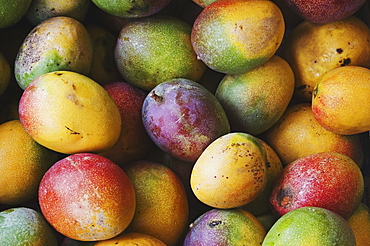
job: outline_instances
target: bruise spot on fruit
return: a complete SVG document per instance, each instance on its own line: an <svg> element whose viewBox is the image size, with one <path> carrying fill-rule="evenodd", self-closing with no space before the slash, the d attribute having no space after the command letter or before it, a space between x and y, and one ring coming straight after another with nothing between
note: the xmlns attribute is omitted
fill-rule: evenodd
<svg viewBox="0 0 370 246"><path fill-rule="evenodd" d="M157 102L162 102L163 101L163 97L156 94L154 90L150 95L150 97L151 97Z"/></svg>
<svg viewBox="0 0 370 246"><path fill-rule="evenodd" d="M349 58L345 58L341 60L340 59L339 63L341 67L348 65L351 63L351 59Z"/></svg>
<svg viewBox="0 0 370 246"><path fill-rule="evenodd" d="M337 51L338 55L339 54L343 53L343 49L339 48L335 50Z"/></svg>
<svg viewBox="0 0 370 246"><path fill-rule="evenodd" d="M80 133L73 130L66 126L65 127L66 129L71 132L71 134L75 135L79 135Z"/></svg>
<svg viewBox="0 0 370 246"><path fill-rule="evenodd" d="M208 225L210 228L214 228L215 227L218 225L222 224L222 221L210 221L212 222L208 223Z"/></svg>
<svg viewBox="0 0 370 246"><path fill-rule="evenodd" d="M276 198L278 203L280 207L287 208L289 208L292 204L293 197L292 193L293 193L291 189L289 188L281 188L278 193Z"/></svg>

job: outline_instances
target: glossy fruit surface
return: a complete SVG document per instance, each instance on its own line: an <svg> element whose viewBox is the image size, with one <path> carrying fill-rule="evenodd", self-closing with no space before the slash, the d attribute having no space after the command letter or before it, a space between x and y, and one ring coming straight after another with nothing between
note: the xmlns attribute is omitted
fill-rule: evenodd
<svg viewBox="0 0 370 246"><path fill-rule="evenodd" d="M198 199L204 203L212 207L225 209L238 207L246 204L252 201L261 193L265 186L267 181L266 151L259 139L249 134L238 132L235 132L223 135L212 142L202 153L194 165L190 179L191 188Z"/></svg>
<svg viewBox="0 0 370 246"><path fill-rule="evenodd" d="M119 110L115 102L104 88L96 82L85 76L74 72L66 71L59 71L45 74L40 76L36 79L25 89L19 102L19 117L22 125L35 141L44 146L55 151L67 154L82 152L100 152L108 149L116 143L120 135L121 129L121 118Z"/></svg>
<svg viewBox="0 0 370 246"><path fill-rule="evenodd" d="M328 130L337 134L348 135L352 135L362 133L370 130L370 99L368 96L370 92L370 69L359 66L347 66L334 69L324 75L315 86L312 101L312 113L321 126Z"/></svg>
<svg viewBox="0 0 370 246"><path fill-rule="evenodd" d="M199 216L190 226L190 230L187 234L183 245L186 246L200 245L198 246L215 245L219 246L240 245L244 245L257 246L261 244L266 233L265 229L255 216L244 210L240 209L212 209Z"/></svg>
<svg viewBox="0 0 370 246"><path fill-rule="evenodd" d="M86 153L80 153L73 155L67 156L56 163L46 172L40 183L38 198L41 210L46 219L57 231L66 236L76 240L85 241L97 241L111 238L118 235L127 228L134 215L136 203L134 190L132 184L127 175L120 167L109 160L96 154Z"/></svg>
<svg viewBox="0 0 370 246"><path fill-rule="evenodd" d="M180 78L166 81L158 85L147 94L142 109L143 124L148 134L157 146L167 153L176 158L187 161L195 161L203 151L214 139L230 131L228 119L223 108L215 96L204 87L194 81Z"/></svg>
<svg viewBox="0 0 370 246"><path fill-rule="evenodd" d="M279 47L283 38L285 25L281 11L273 2L262 0L221 0L209 4L197 17L193 25L191 37L191 41L198 58L202 60L207 66L219 72L228 74L243 73L261 65L273 56Z"/></svg>
<svg viewBox="0 0 370 246"><path fill-rule="evenodd" d="M298 208L310 206L326 208L334 212L347 219L352 215L361 201L364 190L364 181L361 171L356 163L350 157L334 152L321 152L303 157L296 160L285 167L280 177L275 183L270 199L271 204L274 211L281 215Z"/></svg>
<svg viewBox="0 0 370 246"><path fill-rule="evenodd" d="M357 65L366 67L370 67L370 29L362 20L354 16L342 20L321 24L315 24L308 21L303 21L293 29L285 39L279 54L289 63L293 70L295 78L295 99L302 102L312 102L312 92L317 82L322 75L335 68L350 65Z"/></svg>

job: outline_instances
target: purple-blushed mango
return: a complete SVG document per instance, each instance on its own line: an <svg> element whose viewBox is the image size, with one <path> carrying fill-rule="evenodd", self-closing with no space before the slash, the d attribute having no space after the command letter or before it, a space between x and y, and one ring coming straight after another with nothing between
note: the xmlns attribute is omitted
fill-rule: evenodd
<svg viewBox="0 0 370 246"><path fill-rule="evenodd" d="M167 153L176 158L187 161L195 161L209 144L218 137L230 131L229 122L224 110L215 96L204 87L193 81L181 78L169 80L158 85L149 92L144 101L142 112L143 124L148 134L157 146Z"/></svg>
<svg viewBox="0 0 370 246"><path fill-rule="evenodd" d="M199 216L190 226L190 229L187 234L184 241L184 246L206 246L210 245L217 246L225 246L242 245L257 246L261 245L266 233L266 231L262 225L255 216L244 210L240 209L212 209Z"/></svg>

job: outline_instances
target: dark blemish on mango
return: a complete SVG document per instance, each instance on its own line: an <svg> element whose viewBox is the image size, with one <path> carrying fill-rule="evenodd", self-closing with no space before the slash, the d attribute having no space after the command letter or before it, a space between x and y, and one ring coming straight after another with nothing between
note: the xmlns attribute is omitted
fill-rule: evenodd
<svg viewBox="0 0 370 246"><path fill-rule="evenodd" d="M157 102L162 102L163 101L163 97L156 94L155 91L153 91L150 96Z"/></svg>
<svg viewBox="0 0 370 246"><path fill-rule="evenodd" d="M339 48L335 50L337 51L338 55L339 54L343 53L343 49Z"/></svg>
<svg viewBox="0 0 370 246"><path fill-rule="evenodd" d="M208 223L208 226L212 228L216 227L218 225L222 224L222 221L210 221L212 222Z"/></svg>
<svg viewBox="0 0 370 246"><path fill-rule="evenodd" d="M73 130L66 126L64 127L71 132L71 134L75 135L79 135L80 133Z"/></svg>
<svg viewBox="0 0 370 246"><path fill-rule="evenodd" d="M278 193L276 198L277 198L278 203L280 207L287 208L291 206L292 201L293 197L292 193L293 193L291 189L289 188L281 188Z"/></svg>
<svg viewBox="0 0 370 246"><path fill-rule="evenodd" d="M351 59L349 58L344 58L346 59L341 59L343 60L339 61L341 67L348 65L351 63Z"/></svg>

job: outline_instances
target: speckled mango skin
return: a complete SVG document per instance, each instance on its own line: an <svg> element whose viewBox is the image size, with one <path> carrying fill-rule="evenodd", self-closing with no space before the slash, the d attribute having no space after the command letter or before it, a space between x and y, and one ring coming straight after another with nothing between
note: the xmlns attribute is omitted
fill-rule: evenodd
<svg viewBox="0 0 370 246"><path fill-rule="evenodd" d="M69 238L82 241L94 241L110 239L118 235L125 230L131 221L134 215L136 204L136 198L134 189L130 180L127 175L120 167L109 160L96 154L88 153L80 153L65 157L54 164L45 174L40 183L38 198L42 214L51 225L59 232Z"/></svg>
<svg viewBox="0 0 370 246"><path fill-rule="evenodd" d="M245 72L261 65L268 60L275 54L281 43L285 32L285 25L282 13L278 7L273 2L264 0L222 0L211 3L203 9L194 22L191 37L191 41L198 58L204 62L207 66L219 72L230 74L241 73Z"/></svg>
<svg viewBox="0 0 370 246"><path fill-rule="evenodd" d="M283 59L278 56L274 56L262 65L245 73L237 74L228 74L222 79L217 88L215 95L225 110L230 122L231 129L234 131L240 131L249 133L253 135L257 135L262 133L274 125L280 118L283 114L291 100L294 90L294 74L289 64Z"/></svg>
<svg viewBox="0 0 370 246"><path fill-rule="evenodd" d="M262 191L266 185L267 179L266 152L258 138L246 133L237 132L233 132L224 135L213 141L203 152L194 165L190 178L190 183L192 190L197 198L202 202L212 207L224 209L238 207L247 204L257 197Z"/></svg>
<svg viewBox="0 0 370 246"><path fill-rule="evenodd" d="M118 107L112 98L104 88L96 82L85 76L74 72L66 71L59 71L45 74L36 78L24 91L19 102L19 117L22 125L35 141L44 146L55 151L66 154L71 154L81 152L101 152L110 148L118 141L121 130L121 116Z"/></svg>
<svg viewBox="0 0 370 246"><path fill-rule="evenodd" d="M160 83L171 79L182 78L198 81L203 74L206 68L202 61L198 60L191 44L190 38L191 30L191 26L182 20L172 16L164 15L157 15L144 18L134 19L123 27L119 34L115 51L115 59L119 72L126 81L144 90L148 91L152 89Z"/></svg>
<svg viewBox="0 0 370 246"><path fill-rule="evenodd" d="M327 246L331 245L346 246L355 246L356 244L355 238L353 233L347 222L339 215L329 210L316 207L302 207L289 212L278 219L267 233L262 245L263 246L300 246L304 245L315 246Z"/></svg>
<svg viewBox="0 0 370 246"><path fill-rule="evenodd" d="M297 0L284 0L287 6L296 14L300 16L304 19L312 23L327 23L336 21L344 19L352 15L364 4L366 0L342 0L338 1L324 0L307 0L303 1Z"/></svg>
<svg viewBox="0 0 370 246"><path fill-rule="evenodd" d="M313 89L321 76L335 68L351 65L357 65L366 67L370 67L370 29L363 21L353 16L343 20L322 24L316 24L306 21L302 22L294 28L292 32L286 37L279 53L279 55L287 61L292 67L295 77L295 87L294 98L299 101L304 102L311 102Z"/></svg>
<svg viewBox="0 0 370 246"><path fill-rule="evenodd" d="M70 17L58 16L46 20L33 28L23 42L16 56L14 71L17 82L22 89L26 88L32 80L43 74L54 71L59 71L63 70L72 71L86 75L89 73L93 54L93 47L91 39L85 27L78 21Z"/></svg>
<svg viewBox="0 0 370 246"><path fill-rule="evenodd" d="M271 206L269 201L271 193L274 183L279 177L283 170L283 166L281 161L277 154L272 147L262 140L260 139L261 142L264 147L266 152L267 174L267 179L266 186L258 196L249 203L245 205L240 207L241 208L246 210L256 216L266 214L271 212Z"/></svg>
<svg viewBox="0 0 370 246"><path fill-rule="evenodd" d="M296 160L284 168L282 173L274 184L270 199L273 211L280 215L283 215L298 208L310 206L328 209L347 219L353 214L360 203L364 192L364 181L361 170L355 162L347 156L336 152L321 152L303 157Z"/></svg>
<svg viewBox="0 0 370 246"><path fill-rule="evenodd" d="M244 245L257 246L261 245L266 233L265 229L255 216L242 209L211 209L198 217L190 226L190 230L187 234L183 245L186 246L198 245L203 246L209 245L220 246Z"/></svg>
<svg viewBox="0 0 370 246"><path fill-rule="evenodd" d="M20 245L25 246L56 246L58 245L55 232L52 229L40 212L36 211L36 210L24 207L18 207L14 208L11 208L0 212L0 245L12 246L16 246Z"/></svg>
<svg viewBox="0 0 370 246"><path fill-rule="evenodd" d="M370 99L369 95L370 91L370 69L360 66L347 66L334 69L323 75L314 88L312 102L312 113L321 126L328 130L337 134L348 135L352 135L370 131Z"/></svg>

